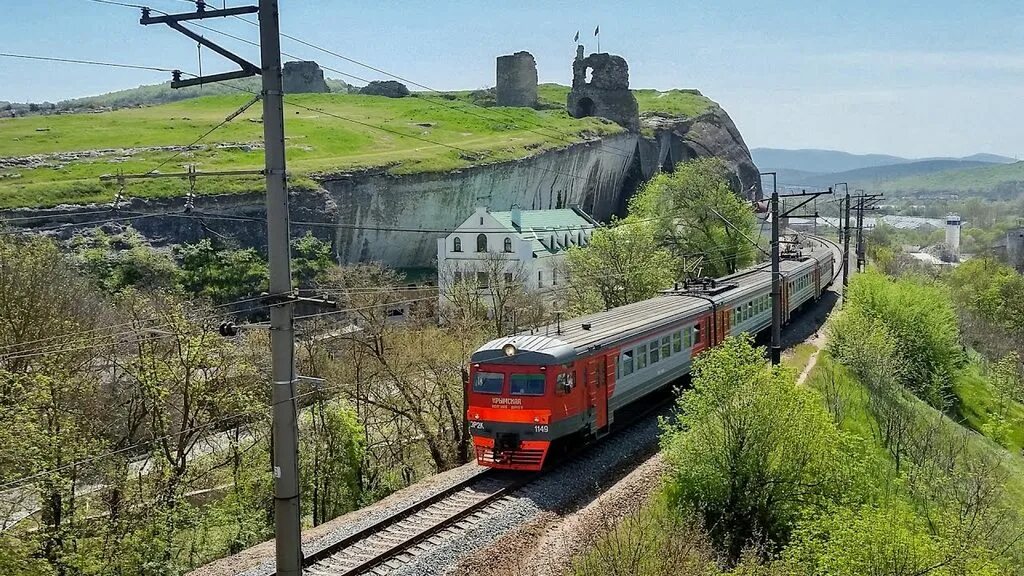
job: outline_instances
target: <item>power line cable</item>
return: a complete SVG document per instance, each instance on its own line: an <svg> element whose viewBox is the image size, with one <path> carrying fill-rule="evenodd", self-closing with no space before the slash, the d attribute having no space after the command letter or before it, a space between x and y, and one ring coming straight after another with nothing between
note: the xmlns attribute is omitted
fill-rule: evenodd
<svg viewBox="0 0 1024 576"><path fill-rule="evenodd" d="M176 69L130 64L107 62L75 59L54 57L11 53L0 53L0 57L41 61L45 61L86 65L143 70L174 73Z"/></svg>

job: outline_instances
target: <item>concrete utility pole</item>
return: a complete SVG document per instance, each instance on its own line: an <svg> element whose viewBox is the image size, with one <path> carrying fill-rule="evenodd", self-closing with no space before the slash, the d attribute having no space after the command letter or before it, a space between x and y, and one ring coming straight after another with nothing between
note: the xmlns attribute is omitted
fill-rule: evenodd
<svg viewBox="0 0 1024 576"><path fill-rule="evenodd" d="M780 263L779 194L774 190L771 197L770 209L772 221L771 257L772 291L772 318L770 355L772 365L778 365L781 361L781 335L782 313L782 293Z"/></svg>
<svg viewBox="0 0 1024 576"><path fill-rule="evenodd" d="M802 192L798 194L780 196L777 191L773 191L770 204L770 210L772 222L771 256L772 264L772 319L770 352L772 365L778 365L781 361L781 328L783 320L783 286L781 274L780 237L780 219L792 216L795 211L820 196L833 193L830 187L827 192ZM794 198L795 196L804 199L786 211L779 211L779 198Z"/></svg>
<svg viewBox="0 0 1024 576"><path fill-rule="evenodd" d="M295 387L293 305L299 299L292 292L290 263L289 203L286 175L282 73L278 0L259 0L258 5L210 10L201 2L197 2L197 11L190 13L153 16L150 8L142 8L141 25L164 24L237 64L238 71L182 80L178 70L173 74L172 87L176 88L262 74L262 89L265 156L266 200L270 281L270 295L266 300L270 305L271 350L272 356L273 468L275 499L276 572L282 576L301 576L302 562L298 467L298 426ZM256 66L185 27L181 22L258 13L260 36L261 66ZM195 172L190 172L187 177L194 178ZM316 303L330 305L327 300Z"/></svg>
<svg viewBox="0 0 1024 576"><path fill-rule="evenodd" d="M271 307L271 331L273 398L273 433L274 455L276 560L277 575L285 576L300 576L302 564L298 466L298 426L295 393L293 299L283 299ZM286 176L282 73L278 5L277 0L259 0L259 12L266 183L266 199L270 284L270 293L275 296L292 292L290 265L289 204Z"/></svg>
<svg viewBox="0 0 1024 576"><path fill-rule="evenodd" d="M843 239L844 246L843 253L843 260L842 264L843 276L844 300L849 278L850 222L851 197L848 190L845 196L845 223L843 227L844 232Z"/></svg>

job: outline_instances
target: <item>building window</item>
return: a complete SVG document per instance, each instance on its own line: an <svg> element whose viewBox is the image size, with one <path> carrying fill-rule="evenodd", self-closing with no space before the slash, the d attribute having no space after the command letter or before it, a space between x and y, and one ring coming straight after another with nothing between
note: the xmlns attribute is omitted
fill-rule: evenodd
<svg viewBox="0 0 1024 576"><path fill-rule="evenodd" d="M505 272L504 275L504 280L506 284L511 284L513 280L513 274L510 272Z"/></svg>
<svg viewBox="0 0 1024 576"><path fill-rule="evenodd" d="M552 272L552 285L557 285L557 269L553 269Z"/></svg>
<svg viewBox="0 0 1024 576"><path fill-rule="evenodd" d="M577 241L578 246L583 246L584 242L584 237L583 232L578 232Z"/></svg>
<svg viewBox="0 0 1024 576"><path fill-rule="evenodd" d="M570 236L567 232L564 236L564 245L567 249L570 245Z"/></svg>
<svg viewBox="0 0 1024 576"><path fill-rule="evenodd" d="M462 252L462 245L461 238L457 237L453 239L453 252Z"/></svg>
<svg viewBox="0 0 1024 576"><path fill-rule="evenodd" d="M479 288L484 288L488 287L488 274L485 272L477 272L477 283Z"/></svg>
<svg viewBox="0 0 1024 576"><path fill-rule="evenodd" d="M454 283L458 283L462 282L463 278L463 276L462 272L458 271L454 272Z"/></svg>
<svg viewBox="0 0 1024 576"><path fill-rule="evenodd" d="M509 253L513 252L512 251L512 242L511 238L507 237L504 240L504 252Z"/></svg>
<svg viewBox="0 0 1024 576"><path fill-rule="evenodd" d="M539 288L544 286L543 285L543 271L539 270L538 269L537 278L537 283Z"/></svg>
<svg viewBox="0 0 1024 576"><path fill-rule="evenodd" d="M482 234L478 234L476 242L476 252L487 252L488 249L487 244L487 235L480 233Z"/></svg>

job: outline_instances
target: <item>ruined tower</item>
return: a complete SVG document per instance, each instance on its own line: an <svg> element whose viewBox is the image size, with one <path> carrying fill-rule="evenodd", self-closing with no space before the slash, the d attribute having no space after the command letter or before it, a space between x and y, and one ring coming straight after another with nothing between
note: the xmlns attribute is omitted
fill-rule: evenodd
<svg viewBox="0 0 1024 576"><path fill-rule="evenodd" d="M309 93L326 93L330 91L324 77L323 71L315 61L291 61L283 64L283 91L288 94Z"/></svg>
<svg viewBox="0 0 1024 576"><path fill-rule="evenodd" d="M573 85L567 99L567 109L570 115L577 118L592 116L607 118L634 132L639 130L639 117L637 100L629 89L628 68L626 61L622 57L605 53L595 53L584 58L584 48L579 44L573 66Z"/></svg>
<svg viewBox="0 0 1024 576"><path fill-rule="evenodd" d="M496 63L496 103L500 106L527 107L535 107L538 100L538 77L535 59L528 51L521 51L510 55L498 56Z"/></svg>

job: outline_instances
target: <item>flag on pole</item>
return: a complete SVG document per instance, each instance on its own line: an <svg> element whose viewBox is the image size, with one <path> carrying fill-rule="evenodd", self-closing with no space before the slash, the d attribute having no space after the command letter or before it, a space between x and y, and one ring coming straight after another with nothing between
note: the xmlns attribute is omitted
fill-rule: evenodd
<svg viewBox="0 0 1024 576"><path fill-rule="evenodd" d="M574 42L578 42L579 38L579 31L577 31L574 37Z"/></svg>
<svg viewBox="0 0 1024 576"><path fill-rule="evenodd" d="M595 27L594 36L598 36L599 34L599 26Z"/></svg>

